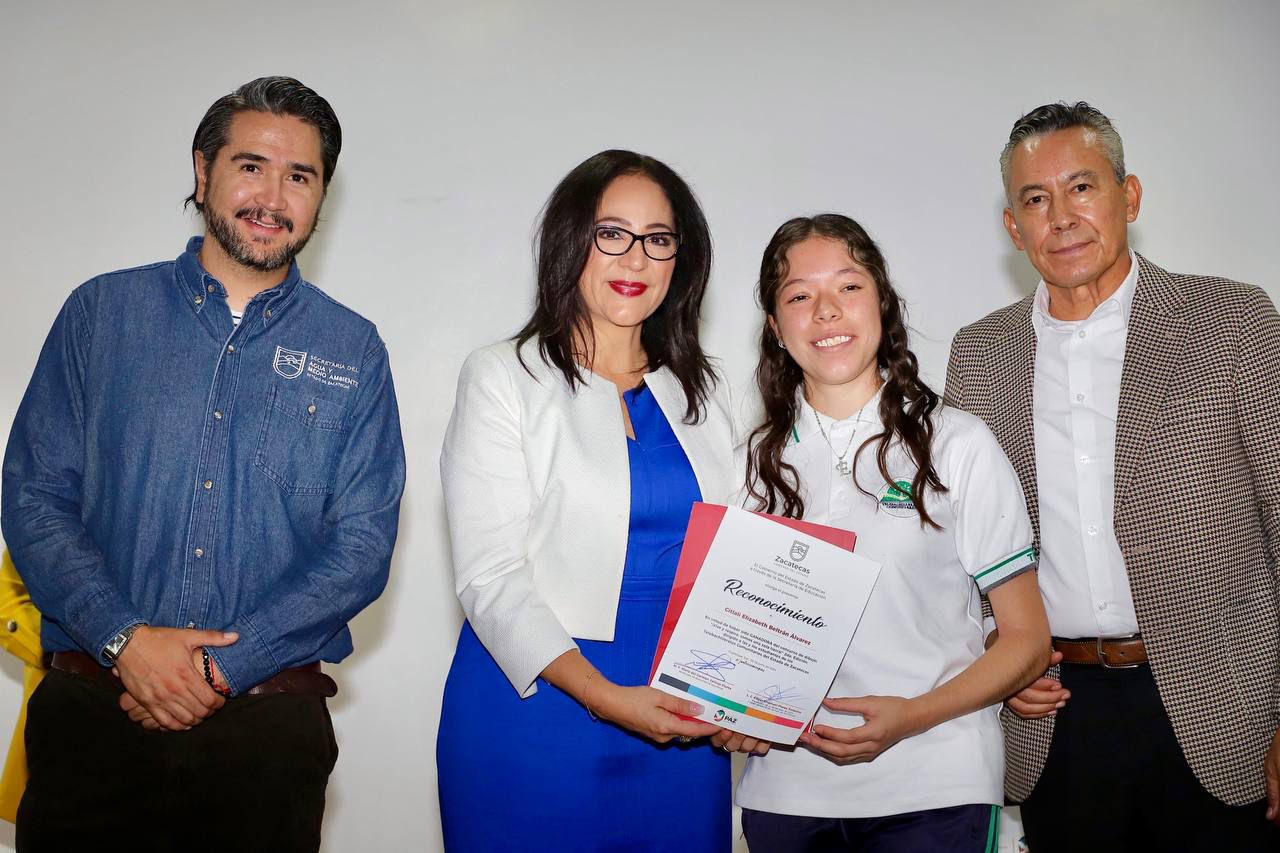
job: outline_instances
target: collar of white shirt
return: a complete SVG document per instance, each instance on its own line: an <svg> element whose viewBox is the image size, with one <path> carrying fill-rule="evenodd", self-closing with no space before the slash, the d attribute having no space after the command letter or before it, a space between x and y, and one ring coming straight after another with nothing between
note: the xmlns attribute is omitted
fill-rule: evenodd
<svg viewBox="0 0 1280 853"><path fill-rule="evenodd" d="M1134 251L1130 250L1130 270L1118 289L1109 297L1097 306L1089 317L1082 320L1070 321L1054 318L1049 312L1049 292L1043 279L1037 284L1032 307L1032 323L1037 335L1043 330L1070 331L1097 318L1119 311L1126 330L1136 291L1138 272L1138 261Z"/></svg>
<svg viewBox="0 0 1280 853"><path fill-rule="evenodd" d="M879 429L882 423L879 417L879 402L882 395L883 381L881 385L859 412L845 419L836 420L828 416L820 414L809 404L804 395L803 387L797 391L797 419L792 428L789 443L798 444L808 439L820 435L819 422L824 433L828 436L838 431L844 436L849 436L846 427L850 425L857 427L872 425Z"/></svg>

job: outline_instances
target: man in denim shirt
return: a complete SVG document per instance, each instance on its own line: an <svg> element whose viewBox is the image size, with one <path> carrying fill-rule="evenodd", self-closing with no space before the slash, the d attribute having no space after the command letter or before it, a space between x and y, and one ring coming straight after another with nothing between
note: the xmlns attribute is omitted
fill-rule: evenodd
<svg viewBox="0 0 1280 853"><path fill-rule="evenodd" d="M27 733L31 780L18 814L18 849L62 851L125 843L133 850L318 849L325 787L337 753L325 699L337 689L317 662L339 662L353 650L347 623L385 588L405 471L398 415L386 350L373 325L303 280L293 259L312 233L341 145L341 127L327 101L294 79L276 77L254 80L210 107L193 142L194 201L207 226L177 260L99 276L74 291L54 323L12 427L3 467L3 535L43 617L42 641L54 667L30 704Z"/></svg>

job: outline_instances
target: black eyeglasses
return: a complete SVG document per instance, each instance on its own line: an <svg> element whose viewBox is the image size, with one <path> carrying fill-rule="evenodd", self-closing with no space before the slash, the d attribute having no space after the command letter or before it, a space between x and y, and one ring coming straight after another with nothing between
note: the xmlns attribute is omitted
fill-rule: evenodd
<svg viewBox="0 0 1280 853"><path fill-rule="evenodd" d="M610 225L600 225L595 227L594 237L595 245L602 253L613 256L621 256L628 253L636 241L640 241L643 251L648 258L657 261L668 261L676 256L679 246L679 235L673 232L655 232L639 235L621 227Z"/></svg>

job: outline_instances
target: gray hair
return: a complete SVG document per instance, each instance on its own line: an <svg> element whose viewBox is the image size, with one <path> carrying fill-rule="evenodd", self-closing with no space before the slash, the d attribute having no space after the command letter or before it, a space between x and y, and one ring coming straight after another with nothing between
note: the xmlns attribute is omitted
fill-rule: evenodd
<svg viewBox="0 0 1280 853"><path fill-rule="evenodd" d="M1087 130L1092 137L1089 141L1097 145L1110 163L1117 182L1123 182L1126 176L1124 161L1123 144L1120 136L1107 116L1086 102L1081 101L1074 104L1064 102L1042 105L1020 117L1014 125L999 158L1003 185L1008 193L1010 162L1014 151L1018 145L1026 140L1058 131L1080 127Z"/></svg>
<svg viewBox="0 0 1280 853"><path fill-rule="evenodd" d="M336 166L342 143L341 127L335 113L327 101L317 93L294 78L279 76L257 78L243 85L233 92L220 98L211 105L196 129L191 152L201 151L208 172L217 154L226 144L232 119L240 112L249 111L265 112L280 116L292 116L316 128L320 135L323 172L322 185L326 192ZM203 209L202 203L196 200L196 189L185 201L184 206L194 204L198 211Z"/></svg>

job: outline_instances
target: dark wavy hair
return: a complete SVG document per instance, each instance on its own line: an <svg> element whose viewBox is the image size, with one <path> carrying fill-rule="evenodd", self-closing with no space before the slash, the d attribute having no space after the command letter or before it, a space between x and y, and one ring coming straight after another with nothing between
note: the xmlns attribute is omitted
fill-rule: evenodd
<svg viewBox="0 0 1280 853"><path fill-rule="evenodd" d="M712 265L712 241L702 209L689 186L671 168L654 158L625 150L606 150L586 159L560 181L544 207L536 240L537 292L534 313L515 337L518 348L535 338L543 361L561 373L572 390L583 380L583 368L574 358L575 337L585 338L589 351L595 347L591 323L579 286L581 274L594 247L594 231L600 200L610 183L621 176L643 175L660 186L671 206L680 243L668 293L656 311L644 321L640 334L650 370L666 366L682 385L687 404L684 422L695 423L701 418L707 396L714 381L714 373L698 339L702 305Z"/></svg>
<svg viewBox="0 0 1280 853"><path fill-rule="evenodd" d="M316 128L320 136L323 173L321 177L325 193L334 173L342 145L342 133L340 124L329 102L313 90L294 78L281 76L260 77L242 85L233 92L220 98L211 105L198 125L192 141L192 157L198 151L203 154L207 178L218 152L226 145L232 120L241 112L254 111L294 117ZM203 211L203 204L196 199L197 186L184 202L184 207L194 205L198 211Z"/></svg>
<svg viewBox="0 0 1280 853"><path fill-rule="evenodd" d="M874 282L880 305L881 336L876 362L885 379L878 408L884 429L860 445L855 455L855 484L857 458L874 443L879 472L889 487L897 486L887 468L887 453L895 441L906 450L917 468L910 491L922 524L941 529L926 510L925 492L946 493L931 459L934 425L931 417L941 400L919 377L918 360L908 347L908 331L900 298L891 284L885 259L875 242L857 222L838 213L790 219L775 232L763 255L757 294L758 302L768 317L776 319L778 294L788 275L788 251L811 236L843 243L852 259L867 270ZM803 373L766 322L762 324L756 378L765 418L750 434L747 467L747 489L762 511L798 518L805 513L796 468L783 460L783 448L800 412L798 393L803 384ZM859 483L859 490L872 494Z"/></svg>

